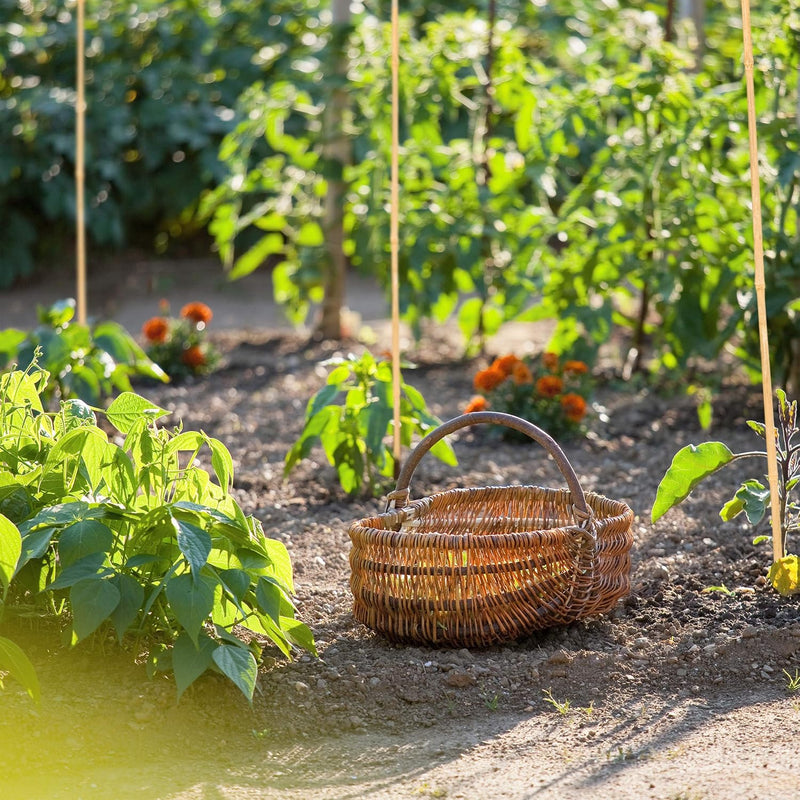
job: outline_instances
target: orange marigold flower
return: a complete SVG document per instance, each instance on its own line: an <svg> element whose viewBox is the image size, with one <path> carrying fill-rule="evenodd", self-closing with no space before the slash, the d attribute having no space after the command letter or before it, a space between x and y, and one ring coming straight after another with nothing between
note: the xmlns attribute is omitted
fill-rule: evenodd
<svg viewBox="0 0 800 800"><path fill-rule="evenodd" d="M543 397L552 398L560 394L563 388L563 381L559 377L551 375L540 377L536 383L536 392Z"/></svg>
<svg viewBox="0 0 800 800"><path fill-rule="evenodd" d="M490 392L506 380L507 376L499 369L494 366L490 366L489 368L479 371L474 378L474 386L477 391Z"/></svg>
<svg viewBox="0 0 800 800"><path fill-rule="evenodd" d="M199 346L193 346L182 351L181 360L188 366L193 369L203 366L206 362L205 354Z"/></svg>
<svg viewBox="0 0 800 800"><path fill-rule="evenodd" d="M520 363L520 359L515 354L508 354L503 356L496 358L491 366L491 367L499 370L507 377L511 375L515 366Z"/></svg>
<svg viewBox="0 0 800 800"><path fill-rule="evenodd" d="M565 373L584 374L588 372L588 366L585 362L578 360L570 360L564 363L563 370Z"/></svg>
<svg viewBox="0 0 800 800"><path fill-rule="evenodd" d="M529 384L533 383L533 376L528 366L523 361L518 361L514 366L512 372L512 377L515 384L520 385Z"/></svg>
<svg viewBox="0 0 800 800"><path fill-rule="evenodd" d="M142 328L142 333L149 342L160 343L166 340L169 330L169 323L164 317L155 317L146 321Z"/></svg>
<svg viewBox="0 0 800 800"><path fill-rule="evenodd" d="M484 411L489 407L489 404L485 397L481 395L475 395L470 401L464 409L464 413L470 413Z"/></svg>
<svg viewBox="0 0 800 800"><path fill-rule="evenodd" d="M181 310L181 316L189 319L197 323L207 324L213 318L213 312L209 306L201 302L193 302L184 306Z"/></svg>
<svg viewBox="0 0 800 800"><path fill-rule="evenodd" d="M559 357L557 353L548 351L548 352L543 353L542 358L543 363L546 369L553 371L558 367L559 361Z"/></svg>
<svg viewBox="0 0 800 800"><path fill-rule="evenodd" d="M567 393L560 400L561 405L567 418L571 421L576 423L581 421L586 414L587 406L586 402L583 397L574 393Z"/></svg>

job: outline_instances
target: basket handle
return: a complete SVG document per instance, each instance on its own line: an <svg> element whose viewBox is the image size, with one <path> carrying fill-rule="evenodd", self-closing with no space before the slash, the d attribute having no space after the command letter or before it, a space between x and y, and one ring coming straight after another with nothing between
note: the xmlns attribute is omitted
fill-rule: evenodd
<svg viewBox="0 0 800 800"><path fill-rule="evenodd" d="M586 503L585 495L575 472L563 451L554 439L542 429L524 419L505 413L489 411L466 413L444 423L423 438L409 456L400 472L395 490L387 496L387 510L393 501L395 508L404 507L408 499L408 489L414 472L423 457L435 444L448 435L462 428L478 424L500 424L525 434L542 446L551 455L566 481L573 500L574 511L583 525L593 516Z"/></svg>

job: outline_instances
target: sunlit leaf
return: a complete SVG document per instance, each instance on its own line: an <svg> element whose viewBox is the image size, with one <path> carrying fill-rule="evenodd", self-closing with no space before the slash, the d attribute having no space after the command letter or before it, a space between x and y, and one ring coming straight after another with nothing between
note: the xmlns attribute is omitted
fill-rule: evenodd
<svg viewBox="0 0 800 800"><path fill-rule="evenodd" d="M730 462L735 457L728 447L719 442L708 442L698 445L689 445L681 449L674 457L671 465L659 484L652 512L652 522L656 521L670 509L684 500L696 485L706 477Z"/></svg>

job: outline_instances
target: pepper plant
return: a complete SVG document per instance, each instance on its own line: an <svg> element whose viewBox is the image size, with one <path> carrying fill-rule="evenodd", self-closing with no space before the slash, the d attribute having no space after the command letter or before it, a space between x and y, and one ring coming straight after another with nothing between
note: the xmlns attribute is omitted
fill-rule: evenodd
<svg viewBox="0 0 800 800"><path fill-rule="evenodd" d="M388 361L376 359L367 351L359 357L335 358L323 363L332 367L325 385L308 401L302 433L285 457L285 475L289 474L299 461L306 458L315 444L321 444L330 464L336 468L340 484L348 494L356 494L363 489L375 495L382 490L385 480L396 474L397 463L387 440L393 433L392 368ZM400 437L402 445L410 446L413 434L424 435L439 425L441 421L429 412L422 394L403 380L401 384ZM456 465L455 453L447 442L441 441L431 449L431 453L447 464Z"/></svg>
<svg viewBox="0 0 800 800"><path fill-rule="evenodd" d="M49 376L48 384L42 388L42 396L48 403L54 398L64 399L77 398L89 404L96 404L105 396L111 396L115 391L131 391L130 375L139 375L166 382L170 379L161 367L150 359L124 327L113 321L101 322L93 326L75 322L75 299L69 298L57 302L48 308L37 306L38 325L29 331L12 328L0 331L0 370L14 363L23 370L35 362L40 363Z"/></svg>
<svg viewBox="0 0 800 800"><path fill-rule="evenodd" d="M784 391L778 389L777 441L778 483L781 539L778 550L783 556L770 567L769 577L776 589L784 595L800 593L800 556L786 554L787 537L800 531L800 503L794 491L800 482L800 432L797 415L797 401L788 401ZM738 460L755 457L766 458L766 451L750 451L735 454L724 444L716 441L683 447L676 455L659 485L652 513L653 522L684 500L701 481L724 466ZM759 478L751 478L744 481L720 511L721 518L728 522L744 512L749 523L756 526L763 520L771 505L770 488ZM764 424L750 420L747 424L764 440L766 433ZM758 535L753 543L771 540L769 536Z"/></svg>
<svg viewBox="0 0 800 800"><path fill-rule="evenodd" d="M41 399L49 378L35 363L25 371L15 370L0 377L0 551L3 555L3 576L10 577L3 607L57 613L63 608L70 624L72 644L114 630L119 641L131 636L149 646L149 670L172 670L179 696L207 669L223 673L251 700L256 682L259 656L267 640L288 656L296 646L315 652L311 631L295 618L291 562L284 545L265 536L258 520L244 514L230 493L233 482L233 460L222 442L203 433L158 427L157 421L169 413L135 393L123 392L102 412L78 400L63 401L58 412L47 413ZM197 464L201 451L210 456L211 473ZM101 413L111 437L96 422Z"/></svg>

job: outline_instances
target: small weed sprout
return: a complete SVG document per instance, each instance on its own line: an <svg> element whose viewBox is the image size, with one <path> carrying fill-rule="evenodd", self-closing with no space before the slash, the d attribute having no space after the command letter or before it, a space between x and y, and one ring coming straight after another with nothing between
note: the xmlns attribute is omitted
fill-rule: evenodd
<svg viewBox="0 0 800 800"><path fill-rule="evenodd" d="M544 702L548 703L554 707L560 715L565 716L568 714L571 707L571 701L567 699L563 701L560 701L554 698L551 689L543 690L544 698Z"/></svg>
<svg viewBox="0 0 800 800"><path fill-rule="evenodd" d="M786 676L787 682L787 690L791 693L800 692L800 671L796 668L793 676L788 670L784 669L782 673Z"/></svg>
<svg viewBox="0 0 800 800"><path fill-rule="evenodd" d="M491 698L487 696L484 696L484 702L488 710L493 711L497 711L499 706L499 696L495 693Z"/></svg>

